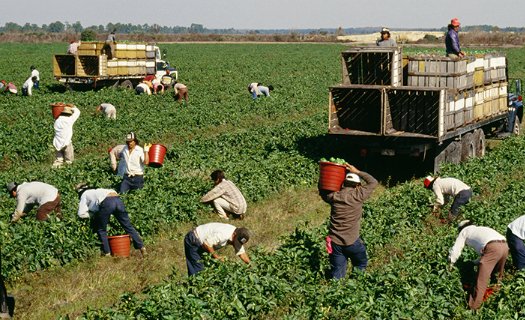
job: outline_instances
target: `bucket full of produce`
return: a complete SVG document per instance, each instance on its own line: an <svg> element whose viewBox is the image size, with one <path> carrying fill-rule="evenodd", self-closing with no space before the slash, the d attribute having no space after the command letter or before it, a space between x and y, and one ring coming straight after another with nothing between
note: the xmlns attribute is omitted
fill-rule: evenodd
<svg viewBox="0 0 525 320"><path fill-rule="evenodd" d="M108 237L108 239L112 255L115 256L129 257L130 253L130 237L127 233L126 235L122 235L112 236Z"/></svg>
<svg viewBox="0 0 525 320"><path fill-rule="evenodd" d="M52 110L53 118L56 119L57 119L60 114L61 114L64 109L64 108L66 105L61 102L60 102L56 104L50 104L51 108L52 106Z"/></svg>
<svg viewBox="0 0 525 320"><path fill-rule="evenodd" d="M344 180L346 175L346 161L341 159L337 159L331 158L329 162L324 158L319 161L320 171L320 185L321 189L331 191L339 191Z"/></svg>
<svg viewBox="0 0 525 320"><path fill-rule="evenodd" d="M154 167L161 167L163 164L164 157L167 150L167 149L164 145L156 143L152 144L149 150L149 157L150 163L149 161L149 166Z"/></svg>

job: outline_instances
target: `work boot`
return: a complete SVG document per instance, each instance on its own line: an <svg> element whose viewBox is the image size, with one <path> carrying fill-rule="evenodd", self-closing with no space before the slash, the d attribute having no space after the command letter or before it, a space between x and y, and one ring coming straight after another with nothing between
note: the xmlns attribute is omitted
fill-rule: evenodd
<svg viewBox="0 0 525 320"><path fill-rule="evenodd" d="M145 246L141 248L140 249L141 253L143 257L147 256L147 250Z"/></svg>

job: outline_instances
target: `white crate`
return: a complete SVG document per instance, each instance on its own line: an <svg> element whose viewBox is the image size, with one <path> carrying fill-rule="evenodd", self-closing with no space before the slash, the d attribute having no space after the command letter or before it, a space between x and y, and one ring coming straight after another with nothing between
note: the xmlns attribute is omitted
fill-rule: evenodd
<svg viewBox="0 0 525 320"><path fill-rule="evenodd" d="M129 60L128 62L128 66L130 67L134 67L137 66L137 61L135 60Z"/></svg>
<svg viewBox="0 0 525 320"><path fill-rule="evenodd" d="M147 67L146 66L146 61L144 60L138 60L137 62L137 66Z"/></svg>
<svg viewBox="0 0 525 320"><path fill-rule="evenodd" d="M117 43L116 45L116 49L119 50L126 50L127 46L126 44Z"/></svg>
<svg viewBox="0 0 525 320"><path fill-rule="evenodd" d="M458 94L454 109L456 112L459 111L463 110L465 107L465 95L463 94Z"/></svg>
<svg viewBox="0 0 525 320"><path fill-rule="evenodd" d="M154 45L146 45L146 51L154 51L155 50Z"/></svg>
<svg viewBox="0 0 525 320"><path fill-rule="evenodd" d="M116 67L118 66L117 61L108 61L108 67Z"/></svg>
<svg viewBox="0 0 525 320"><path fill-rule="evenodd" d="M146 61L146 67L153 67L154 69L155 65L155 62L153 61Z"/></svg>
<svg viewBox="0 0 525 320"><path fill-rule="evenodd" d="M499 88L499 94L500 96L507 95L508 93L508 87L506 83L505 84L501 84Z"/></svg>
<svg viewBox="0 0 525 320"><path fill-rule="evenodd" d="M118 60L117 62L117 66L128 66L128 61L126 60Z"/></svg>
<svg viewBox="0 0 525 320"><path fill-rule="evenodd" d="M476 89L475 98L474 97L475 104L483 103L484 101L484 89Z"/></svg>
<svg viewBox="0 0 525 320"><path fill-rule="evenodd" d="M146 50L146 44L137 44L136 47L137 50Z"/></svg>
<svg viewBox="0 0 525 320"><path fill-rule="evenodd" d="M130 50L137 50L137 45L135 44L127 44L127 48L125 49Z"/></svg>

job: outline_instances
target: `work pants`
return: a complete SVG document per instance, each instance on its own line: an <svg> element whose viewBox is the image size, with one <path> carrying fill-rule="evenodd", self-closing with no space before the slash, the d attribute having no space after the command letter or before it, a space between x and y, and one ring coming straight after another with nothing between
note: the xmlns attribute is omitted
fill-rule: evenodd
<svg viewBox="0 0 525 320"><path fill-rule="evenodd" d="M178 93L178 101L182 101L183 96L185 100L188 101L188 89L186 88L181 88L180 90L179 88L177 95Z"/></svg>
<svg viewBox="0 0 525 320"><path fill-rule="evenodd" d="M120 194L124 194L128 192L128 190L141 189L142 189L144 184L144 180L143 175L141 175L129 176L125 174L123 177L123 180L120 187Z"/></svg>
<svg viewBox="0 0 525 320"><path fill-rule="evenodd" d="M115 58L115 55L114 44L112 40L106 40L104 44L102 49L102 53L107 55L107 50L109 47L111 54L111 58Z"/></svg>
<svg viewBox="0 0 525 320"><path fill-rule="evenodd" d="M230 213L233 213L233 209L231 207L230 203L220 196L219 198L217 198L212 201L215 208L220 218L227 219Z"/></svg>
<svg viewBox="0 0 525 320"><path fill-rule="evenodd" d="M53 167L61 167L64 161L67 163L71 164L74 159L74 152L72 143L70 143L60 150L56 150L56 159L54 163L53 162Z"/></svg>
<svg viewBox="0 0 525 320"><path fill-rule="evenodd" d="M191 276L203 270L204 266L204 263L200 261L204 252L207 252L202 245L202 242L198 238L194 230L190 230L184 238L186 262L187 261L188 276Z"/></svg>
<svg viewBox="0 0 525 320"><path fill-rule="evenodd" d="M513 261L514 266L519 270L525 269L525 249L524 240L515 235L511 230L507 228L507 232L506 235L507 241Z"/></svg>
<svg viewBox="0 0 525 320"><path fill-rule="evenodd" d="M353 267L357 268L360 271L364 271L367 266L367 259L366 248L364 244L362 239L359 237L352 245L348 246L341 246L336 244L332 241L331 243L332 247L332 254L329 255L330 257L331 274L333 279L341 279L345 278L346 271L347 267L348 259L350 259Z"/></svg>
<svg viewBox="0 0 525 320"><path fill-rule="evenodd" d="M472 197L472 193L471 189L467 189L459 192L455 197L453 202L451 206L450 213L455 217L457 217L460 207L468 203Z"/></svg>
<svg viewBox="0 0 525 320"><path fill-rule="evenodd" d="M60 213L56 216L61 219L62 218L61 211L61 199L59 195L58 194L55 200L47 202L40 206L37 210L37 214L36 219L39 221L47 220L49 218L48 214L53 212Z"/></svg>

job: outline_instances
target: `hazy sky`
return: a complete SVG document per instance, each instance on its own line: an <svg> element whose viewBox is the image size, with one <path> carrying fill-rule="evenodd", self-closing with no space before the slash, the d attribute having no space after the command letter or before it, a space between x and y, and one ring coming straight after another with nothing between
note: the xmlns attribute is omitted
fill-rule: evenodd
<svg viewBox="0 0 525 320"><path fill-rule="evenodd" d="M207 29L291 29L344 28L374 26L387 26L391 28L439 28L447 25L453 17L458 17L463 25L495 25L501 27L525 27L525 0L509 0L501 2L494 0L445 0L439 1L417 0L326 0L322 1L314 0L295 1L279 0L242 1L236 0L153 0L149 1L127 0L19 0L3 2L0 11L0 26L10 21L22 25L26 23L47 24L57 21L73 23L79 20L83 27L110 23L157 24L164 26L181 26L188 27L193 23L203 24Z"/></svg>

